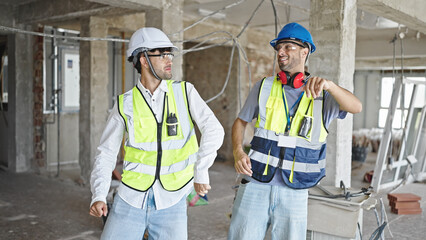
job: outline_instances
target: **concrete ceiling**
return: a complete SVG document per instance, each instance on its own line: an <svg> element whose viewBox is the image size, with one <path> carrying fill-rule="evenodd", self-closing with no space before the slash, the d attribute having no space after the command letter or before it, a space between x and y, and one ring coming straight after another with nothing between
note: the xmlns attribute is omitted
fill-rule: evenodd
<svg viewBox="0 0 426 240"><path fill-rule="evenodd" d="M210 0L195 0L191 1L185 1L184 12L190 15L200 17L220 9L233 3L242 2L242 3L222 11L214 16L228 23L241 26L245 24L258 5L261 4L250 24L250 27L260 28L264 30L275 31L275 20L273 8L271 1L253 0L228 0L224 1ZM278 23L278 29L288 22L297 22L309 29L310 0L274 0ZM386 18L375 15L360 9L358 11L357 26L361 28L378 30L380 29L397 28L399 24Z"/></svg>
<svg viewBox="0 0 426 240"><path fill-rule="evenodd" d="M211 13L227 6L232 6L214 15L214 17L226 23L241 27L245 25L253 13L259 7L249 26L252 28L275 33L275 19L276 19L278 32L287 22L298 22L309 29L310 0L273 0L277 15L275 18L271 0L185 0L183 8L186 19L198 20ZM73 21L79 25L78 18L92 15L105 16L114 15L118 16L136 12L142 12L160 5L162 1L153 0L25 0L0 0L0 7L5 4L15 12L15 23L39 23L61 27L61 22L69 23ZM364 44L365 54L357 53L357 57L375 53L377 47L373 47L369 42L373 40L378 45L388 43L394 38L395 34L404 33L408 43L415 46L412 53L406 52L409 55L426 57L425 38L425 33L422 29L422 23L426 22L418 11L413 10L411 15L417 15L414 20L405 13L400 13L393 0L358 0L357 29L357 45ZM400 21L407 24L401 24L385 18L391 10L396 12L396 17L389 17L396 21ZM421 8L426 5L422 0L417 0Z"/></svg>
<svg viewBox="0 0 426 240"><path fill-rule="evenodd" d="M275 32L275 19L272 4L270 0L266 0L262 2L262 0L227 0L223 1L211 0L194 0L190 1L185 1L184 8L184 12L195 19L199 19L204 16L234 3L242 1L242 3L222 11L214 16L219 19L233 25L243 26L248 20L259 4L262 3L249 25L252 28L257 28L266 31ZM411 29L402 24L393 21L386 18L358 8L357 15L357 40L371 40L369 39L390 41L398 32L406 32L408 37L416 38L420 37L424 37L424 33L419 32L415 29ZM277 14L277 18L278 32L287 22L297 22L309 29L310 0L273 0Z"/></svg>
<svg viewBox="0 0 426 240"><path fill-rule="evenodd" d="M235 5L218 13L213 17L220 19L225 22L233 25L244 26L257 7L260 6L250 23L250 27L257 28L271 32L275 32L275 18L271 0L184 0L184 13L196 19L202 18L206 15L230 5L235 4ZM273 0L276 9L278 30L285 24L289 22L297 22L309 29L310 0ZM389 20L361 10L358 10L357 26L361 28L378 30L379 29L394 28L398 27L398 23ZM4 5L16 7L36 6L38 2L43 3L50 2L53 6L58 1L34 0L1 0L0 5ZM86 0L86 2L93 2L118 9L125 4L120 5L120 1L106 0ZM134 0L129 2L144 2ZM58 16L56 20L61 20ZM83 12L85 9L81 9Z"/></svg>
<svg viewBox="0 0 426 240"><path fill-rule="evenodd" d="M30 2L34 2L36 0L1 0L1 5L14 6L25 4Z"/></svg>
<svg viewBox="0 0 426 240"><path fill-rule="evenodd" d="M259 5L261 4L259 8L250 23L250 27L275 32L275 20L273 8L271 1L253 0L228 0L224 1L208 0L197 0L192 2L188 1L185 1L184 12L190 15L201 17L234 3L242 2L213 16L222 20L230 24L242 26L246 24L250 17ZM285 24L289 22L297 22L309 28L309 12L310 0L291 0L285 1L275 0L274 3L276 11L278 23L278 31Z"/></svg>

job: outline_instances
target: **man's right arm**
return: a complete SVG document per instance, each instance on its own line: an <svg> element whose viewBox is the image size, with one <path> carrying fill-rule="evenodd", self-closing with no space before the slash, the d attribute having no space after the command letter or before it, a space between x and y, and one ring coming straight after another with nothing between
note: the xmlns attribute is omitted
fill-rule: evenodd
<svg viewBox="0 0 426 240"><path fill-rule="evenodd" d="M252 174L250 158L248 156L244 151L242 145L245 130L247 123L239 118L237 118L234 123L232 129L232 136L233 152L235 164L234 165L237 172L238 173L247 175L251 176Z"/></svg>
<svg viewBox="0 0 426 240"><path fill-rule="evenodd" d="M100 145L97 149L97 153L90 179L92 196L92 200L90 206L90 215L98 217L107 215L106 199L111 183L112 172L115 168L117 160L117 156L121 146L125 129L124 119L119 114L116 103L110 114L105 128L101 137Z"/></svg>
<svg viewBox="0 0 426 240"><path fill-rule="evenodd" d="M248 156L244 151L242 146L244 137L244 133L248 122L252 121L258 114L258 96L260 88L262 81L257 81L251 90L246 100L244 105L241 110L238 117L234 122L232 129L232 134L233 154L235 163L234 165L237 173L244 174L251 176L252 174L250 158Z"/></svg>

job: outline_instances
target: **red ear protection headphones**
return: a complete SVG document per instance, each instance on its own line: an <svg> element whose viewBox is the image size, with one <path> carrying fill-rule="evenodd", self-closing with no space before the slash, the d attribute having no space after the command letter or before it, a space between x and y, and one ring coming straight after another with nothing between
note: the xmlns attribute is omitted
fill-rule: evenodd
<svg viewBox="0 0 426 240"><path fill-rule="evenodd" d="M288 85L294 88L300 88L304 83L304 74L300 72L295 73L293 76L290 76L290 73L286 71L280 71L278 74L279 77L282 83L283 84Z"/></svg>

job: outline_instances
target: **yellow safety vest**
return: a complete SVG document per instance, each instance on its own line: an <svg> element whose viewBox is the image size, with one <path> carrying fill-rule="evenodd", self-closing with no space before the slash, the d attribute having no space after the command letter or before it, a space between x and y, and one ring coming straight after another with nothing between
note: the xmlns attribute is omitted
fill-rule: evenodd
<svg viewBox="0 0 426 240"><path fill-rule="evenodd" d="M296 138L296 148L278 146L280 135L284 135L287 123L286 108L289 115L290 110L285 100L285 92L280 81L274 77L270 77L263 80L259 94L259 112L249 155L252 164L253 178L262 182L267 182L271 181L276 171L283 175L284 180L288 186L296 189L312 187L320 181L325 175L325 161L327 129L324 127L322 114L323 102L322 96L315 99L308 97L304 94L301 99L297 109L291 121L289 135ZM312 125L306 137L302 137L298 135L304 117L312 118Z"/></svg>
<svg viewBox="0 0 426 240"><path fill-rule="evenodd" d="M162 121L158 123L154 114L140 90L136 86L131 90L119 96L118 101L119 111L125 122L128 135L125 144L125 154L123 166L122 182L127 186L139 191L146 191L152 186L157 178L165 190L172 191L176 191L182 188L193 179L194 171L194 166L198 149L198 144L188 106L185 81L179 82L171 80L162 80L167 82L168 91L165 94ZM166 119L168 114L174 113L177 119L177 132L176 136L168 136Z"/></svg>

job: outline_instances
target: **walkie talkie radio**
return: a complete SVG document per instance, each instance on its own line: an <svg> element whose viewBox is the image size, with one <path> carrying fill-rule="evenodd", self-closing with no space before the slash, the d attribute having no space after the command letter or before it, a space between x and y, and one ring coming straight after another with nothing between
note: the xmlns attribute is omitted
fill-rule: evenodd
<svg viewBox="0 0 426 240"><path fill-rule="evenodd" d="M166 96L167 112L167 117L166 121L167 129L168 136L176 136L177 134L178 121L175 113L169 113L169 107L168 100L168 96Z"/></svg>

